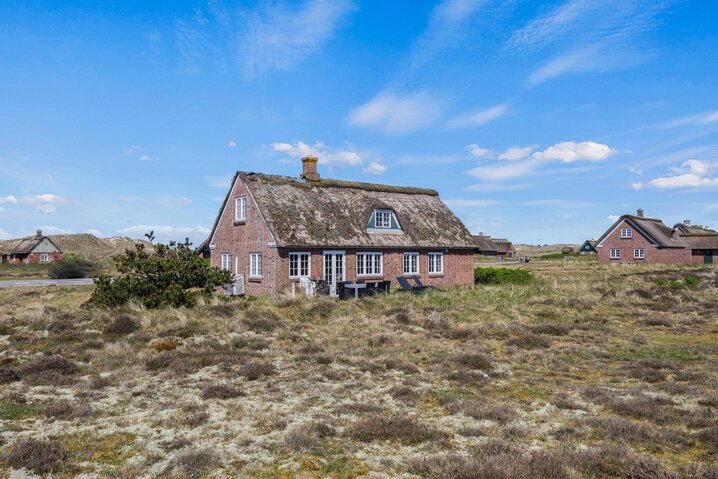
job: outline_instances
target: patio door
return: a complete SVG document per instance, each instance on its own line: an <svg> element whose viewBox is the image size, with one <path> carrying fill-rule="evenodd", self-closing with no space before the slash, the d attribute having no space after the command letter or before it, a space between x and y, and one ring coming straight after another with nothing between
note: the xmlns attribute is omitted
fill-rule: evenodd
<svg viewBox="0 0 718 479"><path fill-rule="evenodd" d="M704 264L713 264L713 250L705 250L704 253Z"/></svg>
<svg viewBox="0 0 718 479"><path fill-rule="evenodd" d="M329 292L330 296L337 297L337 284L341 282L345 281L345 251L324 251L324 281L326 281L329 287Z"/></svg>

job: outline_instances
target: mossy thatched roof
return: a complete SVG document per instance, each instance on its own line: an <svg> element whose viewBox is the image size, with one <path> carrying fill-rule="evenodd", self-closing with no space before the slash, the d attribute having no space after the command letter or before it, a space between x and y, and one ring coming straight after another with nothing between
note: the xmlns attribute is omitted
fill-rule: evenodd
<svg viewBox="0 0 718 479"><path fill-rule="evenodd" d="M325 179L314 182L283 176L239 172L237 176L246 184L265 221L275 237L278 247L310 246L314 247L401 248L474 248L474 242L464 225L439 198L435 190ZM401 227L401 233L392 232L380 233L368 231L367 226L372 213L376 208L393 210Z"/></svg>

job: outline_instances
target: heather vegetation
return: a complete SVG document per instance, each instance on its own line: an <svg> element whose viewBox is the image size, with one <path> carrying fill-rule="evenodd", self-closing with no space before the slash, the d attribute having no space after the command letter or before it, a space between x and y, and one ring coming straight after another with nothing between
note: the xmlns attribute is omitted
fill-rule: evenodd
<svg viewBox="0 0 718 479"><path fill-rule="evenodd" d="M324 298L282 297L228 300L198 293L194 307L147 308L137 300L106 308L87 308L95 286L0 290L0 477L22 477L32 474L72 477L404 478L716 479L718 472L718 272L714 268L638 265L620 266L538 260L522 267L534 278L526 284L503 282L427 292L421 295L397 293L341 302Z"/></svg>

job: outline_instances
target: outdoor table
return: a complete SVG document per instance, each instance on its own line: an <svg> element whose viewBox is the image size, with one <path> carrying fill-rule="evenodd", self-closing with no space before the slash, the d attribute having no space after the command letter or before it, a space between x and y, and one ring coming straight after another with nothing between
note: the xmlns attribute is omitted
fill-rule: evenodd
<svg viewBox="0 0 718 479"><path fill-rule="evenodd" d="M345 288L354 289L355 297L357 300L359 296L359 289L364 289L368 286L365 284L359 283L355 283L353 284L344 284Z"/></svg>

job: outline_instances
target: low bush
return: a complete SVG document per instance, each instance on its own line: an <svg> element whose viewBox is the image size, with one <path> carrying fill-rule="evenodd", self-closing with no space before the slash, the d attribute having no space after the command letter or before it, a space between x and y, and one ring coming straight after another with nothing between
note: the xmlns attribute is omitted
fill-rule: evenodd
<svg viewBox="0 0 718 479"><path fill-rule="evenodd" d="M30 470L38 474L46 474L58 471L66 461L68 456L67 452L60 444L50 441L42 441L31 439L26 439L20 441L13 446L6 457L8 463L14 468L20 469L23 468Z"/></svg>
<svg viewBox="0 0 718 479"><path fill-rule="evenodd" d="M332 436L336 433L335 429L329 425L318 421L310 421L295 426L285 433L284 438L284 444L292 450L307 450L315 448L319 445L324 438Z"/></svg>
<svg viewBox="0 0 718 479"><path fill-rule="evenodd" d="M570 331L569 327L565 325L554 323L540 323L542 324L537 324L531 327L531 331L535 334L544 334L554 336L563 336L567 335Z"/></svg>
<svg viewBox="0 0 718 479"><path fill-rule="evenodd" d="M528 284L534 281L535 279L534 275L529 271L517 268L490 268L477 267L474 271L475 284Z"/></svg>
<svg viewBox="0 0 718 479"><path fill-rule="evenodd" d="M65 279L86 278L96 275L99 271L99 266L92 261L73 255L69 255L61 260L52 263L48 271L49 276L56 279Z"/></svg>
<svg viewBox="0 0 718 479"><path fill-rule="evenodd" d="M240 376L244 376L247 380L257 380L264 376L272 375L276 373L276 369L273 364L265 362L254 361L243 365L240 367L238 372Z"/></svg>
<svg viewBox="0 0 718 479"><path fill-rule="evenodd" d="M16 381L20 379L17 369L11 366L0 366L0 384L7 384Z"/></svg>
<svg viewBox="0 0 718 479"><path fill-rule="evenodd" d="M523 349L530 349L549 348L551 344L551 339L543 335L527 334L520 336L512 337L505 341L505 345L514 346Z"/></svg>
<svg viewBox="0 0 718 479"><path fill-rule="evenodd" d="M382 441L396 441L405 444L418 444L430 440L442 437L440 432L409 417L396 415L394 416L376 416L360 419L347 428L347 435L355 439L363 442Z"/></svg>
<svg viewBox="0 0 718 479"><path fill-rule="evenodd" d="M456 364L465 367L469 369L482 370L486 371L492 369L492 359L490 355L482 353L466 353L455 356L453 360Z"/></svg>
<svg viewBox="0 0 718 479"><path fill-rule="evenodd" d="M51 356L36 356L21 365L18 369L20 377L28 382L36 384L52 384L61 385L70 383L74 381L74 376L79 372L79 368L74 362L59 355Z"/></svg>
<svg viewBox="0 0 718 479"><path fill-rule="evenodd" d="M226 383L216 383L205 386L202 390L201 395L202 399L230 399L239 397L244 394L240 388Z"/></svg>
<svg viewBox="0 0 718 479"><path fill-rule="evenodd" d="M139 323L129 315L123 314L116 317L105 329L106 334L114 336L125 336L134 332L139 329Z"/></svg>
<svg viewBox="0 0 718 479"><path fill-rule="evenodd" d="M64 420L69 420L81 418L86 418L92 416L92 410L89 406L80 404L75 404L68 402L59 402L57 403L51 404L45 408L44 413L46 417Z"/></svg>
<svg viewBox="0 0 718 479"><path fill-rule="evenodd" d="M203 475L212 468L219 466L220 462L218 454L210 448L193 451L189 451L179 455L174 462L177 469L183 474L191 478L199 477Z"/></svg>
<svg viewBox="0 0 718 479"><path fill-rule="evenodd" d="M138 243L133 250L128 250L123 254L113 258L120 276L113 278L106 276L98 278L89 303L94 306L107 308L124 305L130 301L137 301L147 308L195 306L199 296L211 296L217 288L233 280L230 272L208 266L194 251L189 242L181 243L171 242L167 245L161 244L154 245L154 252L148 252L143 244ZM155 239L150 232L147 238Z"/></svg>

